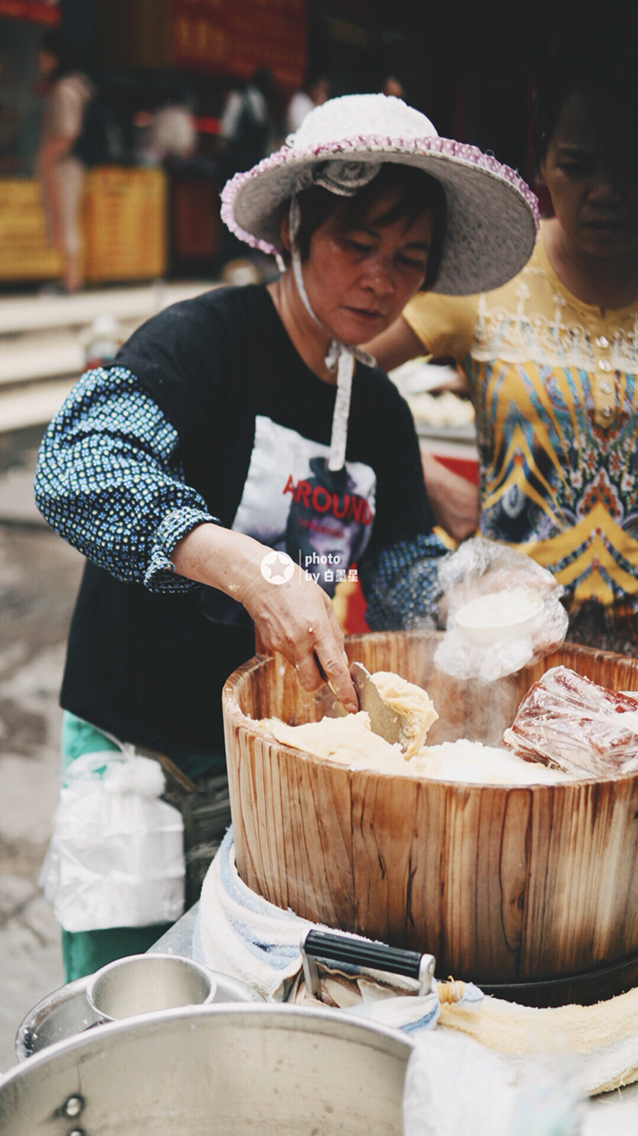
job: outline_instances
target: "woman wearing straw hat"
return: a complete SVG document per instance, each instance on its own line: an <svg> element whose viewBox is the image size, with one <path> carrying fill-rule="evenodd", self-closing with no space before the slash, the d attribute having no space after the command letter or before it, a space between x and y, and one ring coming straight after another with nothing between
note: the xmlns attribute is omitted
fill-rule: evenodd
<svg viewBox="0 0 638 1136"><path fill-rule="evenodd" d="M423 286L461 295L496 286L520 270L533 249L536 232L535 199L516 175L475 149L439 138L427 118L397 99L374 94L331 100L312 112L286 146L247 173L236 175L223 192L222 217L245 242L279 257L283 274L274 284L216 290L162 312L129 338L112 367L86 373L46 433L36 481L37 503L52 526L86 555L87 563L72 626L62 696L68 736L86 729L165 753L193 780L224 770L220 691L227 674L253 653L255 628L266 648L280 650L296 667L301 685L312 690L321 684L320 664L345 706L355 710L356 702L330 597L335 583L357 562L368 603L368 617L375 626L406 627L429 616L439 545L423 485L418 443L409 410L388 378L356 348L391 324L411 296ZM162 928L147 929L151 943Z"/></svg>

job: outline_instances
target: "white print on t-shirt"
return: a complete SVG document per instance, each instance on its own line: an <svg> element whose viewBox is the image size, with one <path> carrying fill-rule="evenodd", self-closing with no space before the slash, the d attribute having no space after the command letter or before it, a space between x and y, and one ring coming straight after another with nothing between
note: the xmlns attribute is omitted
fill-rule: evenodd
<svg viewBox="0 0 638 1136"><path fill-rule="evenodd" d="M328 470L330 447L310 440L264 416L257 416L252 454L242 498L231 528L251 536L271 548L285 551L298 563L312 572L329 594L333 594L335 584L342 574L362 554L370 539L375 512L376 474L369 465L359 462L347 462L344 469L335 473Z"/></svg>

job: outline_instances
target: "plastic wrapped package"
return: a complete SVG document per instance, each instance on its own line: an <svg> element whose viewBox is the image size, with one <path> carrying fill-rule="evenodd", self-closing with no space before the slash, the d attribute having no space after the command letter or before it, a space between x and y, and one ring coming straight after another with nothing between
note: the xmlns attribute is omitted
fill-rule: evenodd
<svg viewBox="0 0 638 1136"><path fill-rule="evenodd" d="M520 705L512 727L504 732L503 743L524 760L552 766L579 777L609 777L638 770L638 700L627 694L609 690L565 667L550 668L530 689Z"/></svg>
<svg viewBox="0 0 638 1136"><path fill-rule="evenodd" d="M436 667L459 680L477 679L490 682L519 670L533 661L559 648L564 640L568 625L568 615L561 602L563 589L549 572L521 552L477 536L464 542L457 551L442 559L439 565L439 582L443 597L441 608L446 614L446 632L434 656Z"/></svg>
<svg viewBox="0 0 638 1136"><path fill-rule="evenodd" d="M131 754L111 751L85 755L72 762L65 771L66 780L54 818L53 835L39 880L60 924L71 932L172 922L182 915L184 904L184 880L183 821L179 811L159 798L165 787L165 777L157 761Z"/></svg>

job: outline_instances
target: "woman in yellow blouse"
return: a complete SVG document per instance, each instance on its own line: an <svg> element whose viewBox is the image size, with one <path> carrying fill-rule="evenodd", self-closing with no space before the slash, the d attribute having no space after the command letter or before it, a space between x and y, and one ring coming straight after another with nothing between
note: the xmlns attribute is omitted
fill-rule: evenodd
<svg viewBox="0 0 638 1136"><path fill-rule="evenodd" d="M394 326L368 346L386 370L416 354L453 355L463 367L475 405L480 461L480 531L489 538L515 545L551 570L567 591L571 639L635 655L638 639L638 95L629 64L597 47L597 53L557 57L539 98L534 125L537 157L556 215L543 223L534 254L521 273L501 289L468 299L429 294L415 297Z"/></svg>

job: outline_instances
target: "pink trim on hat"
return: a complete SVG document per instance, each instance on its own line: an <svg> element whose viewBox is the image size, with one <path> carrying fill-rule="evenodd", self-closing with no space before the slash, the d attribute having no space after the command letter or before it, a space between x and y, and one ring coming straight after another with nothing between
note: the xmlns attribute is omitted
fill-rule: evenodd
<svg viewBox="0 0 638 1136"><path fill-rule="evenodd" d="M476 146L437 136L405 140L373 135L355 137L346 141L321 144L298 151L285 146L274 154L267 157L249 171L237 173L224 187L221 194L221 218L230 230L240 239L251 246L269 254L274 254L279 251L274 245L257 237L243 229L235 220L233 213L233 202L238 192L247 182L260 175L290 163L334 154L367 151L371 153L400 154L429 154L456 159L486 171L509 182L527 203L533 214L537 234L540 226L540 216L537 197L515 170L501 163L492 155L485 154Z"/></svg>

